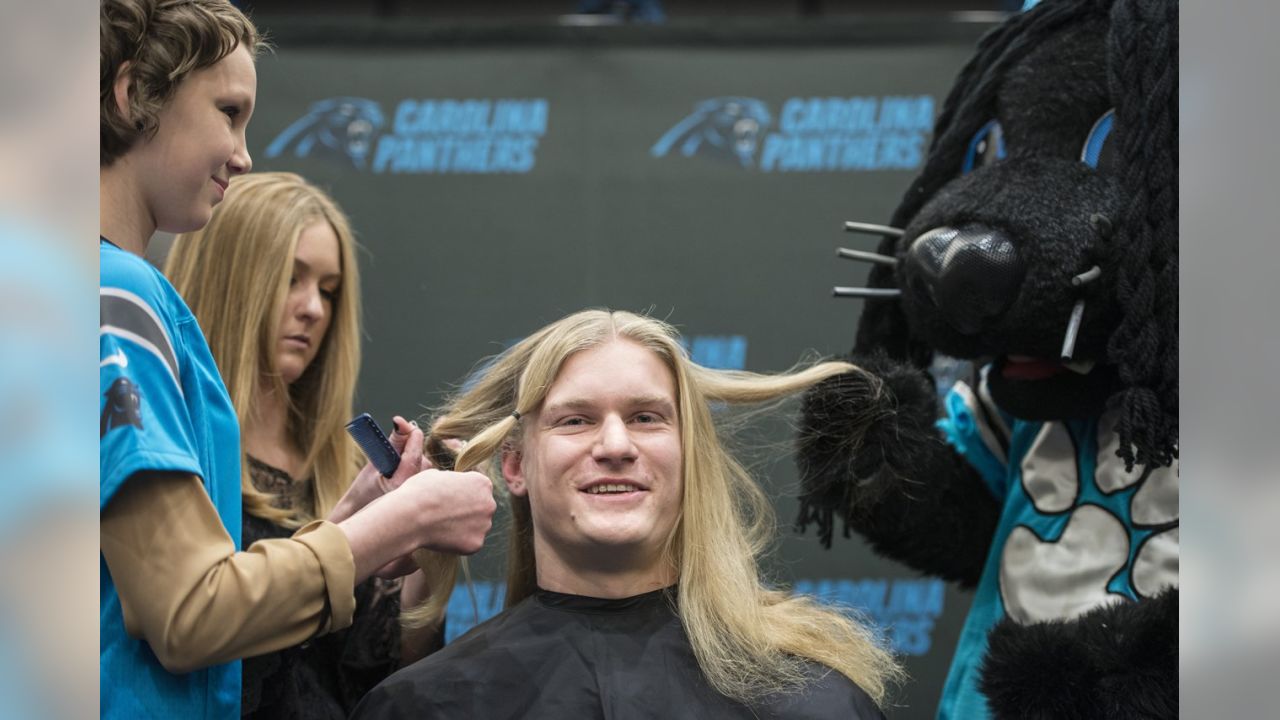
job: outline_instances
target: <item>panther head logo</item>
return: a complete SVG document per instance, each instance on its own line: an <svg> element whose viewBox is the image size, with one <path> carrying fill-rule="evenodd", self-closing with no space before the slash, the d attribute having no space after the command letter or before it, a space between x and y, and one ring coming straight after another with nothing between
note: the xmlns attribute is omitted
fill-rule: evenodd
<svg viewBox="0 0 1280 720"><path fill-rule="evenodd" d="M276 157L291 149L294 156L305 157L313 154L345 157L357 168L363 169L379 133L385 124L384 116L378 103L367 99L351 97L336 97L319 101L313 104L305 115L286 128L266 148L266 158Z"/></svg>
<svg viewBox="0 0 1280 720"><path fill-rule="evenodd" d="M118 377L109 387L106 393L106 403L100 418L100 436L104 436L112 429L126 425L132 425L142 430L141 411L141 397L136 385L125 377Z"/></svg>
<svg viewBox="0 0 1280 720"><path fill-rule="evenodd" d="M719 97L702 101L696 105L694 111L666 132L650 150L654 157L664 157L674 146L685 157L700 154L735 160L743 167L752 167L760 138L768 128L772 120L768 107L758 99L741 97Z"/></svg>

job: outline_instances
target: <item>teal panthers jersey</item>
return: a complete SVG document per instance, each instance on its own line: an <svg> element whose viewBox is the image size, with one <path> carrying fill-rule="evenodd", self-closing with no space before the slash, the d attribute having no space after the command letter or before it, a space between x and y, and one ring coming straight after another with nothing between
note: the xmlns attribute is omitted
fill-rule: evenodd
<svg viewBox="0 0 1280 720"><path fill-rule="evenodd" d="M100 243L100 511L140 471L176 471L200 477L228 533L239 546L241 518L239 429L236 416L207 344L192 313L163 275L142 259L105 242ZM240 661L175 676L165 670L145 641L127 635L116 587L100 554L100 709L102 718L201 718L229 720L240 717Z"/></svg>
<svg viewBox="0 0 1280 720"><path fill-rule="evenodd" d="M938 424L953 447L977 469L994 497L1002 506L1001 518L956 651L940 704L938 718L970 720L990 716L984 697L978 689L979 671L990 629L1006 615L1021 624L1071 619L1101 605L1150 597L1178 583L1179 533L1178 466L1127 471L1117 455L1116 413L1110 410L1090 420L1033 422L1016 419L996 407L986 387L987 368L977 389L958 382L946 398L946 415Z"/></svg>

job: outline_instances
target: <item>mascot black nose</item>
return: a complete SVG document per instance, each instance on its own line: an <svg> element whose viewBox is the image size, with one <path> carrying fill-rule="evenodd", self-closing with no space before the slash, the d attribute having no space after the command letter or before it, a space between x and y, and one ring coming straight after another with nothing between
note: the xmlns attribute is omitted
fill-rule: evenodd
<svg viewBox="0 0 1280 720"><path fill-rule="evenodd" d="M948 324L963 334L971 335L979 332L987 321L1000 315L1009 307L1017 295L1024 276L1023 264L1015 247L1007 235L998 230L978 224L970 224L958 228L938 227L921 234L911 244L905 261L908 289L921 302L931 302Z"/></svg>

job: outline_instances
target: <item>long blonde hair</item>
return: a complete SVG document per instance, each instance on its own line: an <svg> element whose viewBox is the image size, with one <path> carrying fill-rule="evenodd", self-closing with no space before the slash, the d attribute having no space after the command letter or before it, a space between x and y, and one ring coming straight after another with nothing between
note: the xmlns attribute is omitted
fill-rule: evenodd
<svg viewBox="0 0 1280 720"><path fill-rule="evenodd" d="M590 310L571 315L539 330L496 359L472 387L451 401L432 428L427 447L438 459L445 451L443 440L457 437L469 441L454 463L457 470L473 469L488 461L492 473L500 473L501 452L520 446L520 422L512 413L535 414L568 357L620 337L653 351L671 370L676 383L682 453L683 493L681 514L665 546L665 561L679 571L678 611L699 663L711 684L723 694L747 702L803 686L805 659L823 664L850 678L880 703L890 684L903 676L900 667L868 630L840 612L818 605L814 600L765 586L758 563L778 533L771 501L748 473L724 448L713 420L709 403L750 404L791 396L831 376L861 370L847 363L829 362L778 375L707 369L690 361L679 343L677 331L665 322L625 312ZM506 607L512 607L535 591L537 575L528 497L509 497L512 519L508 565ZM437 613L444 604L433 596L426 605ZM452 585L436 589L447 599Z"/></svg>
<svg viewBox="0 0 1280 720"><path fill-rule="evenodd" d="M165 273L192 309L208 341L242 428L253 425L254 394L264 390L279 393L289 399L289 433L304 453L304 467L314 471L314 507L287 512L273 505L273 496L253 487L242 448L242 486L244 510L250 514L292 527L312 518L326 516L348 487L359 461L358 451L343 430L351 410L360 364L360 291L354 239L347 218L328 195L294 173L271 172L232 178L223 201L215 208L210 222L201 230L178 235L166 261ZM312 363L298 380L287 387L276 367L276 342L298 242L303 230L318 221L328 222L339 241L342 277L328 330Z"/></svg>

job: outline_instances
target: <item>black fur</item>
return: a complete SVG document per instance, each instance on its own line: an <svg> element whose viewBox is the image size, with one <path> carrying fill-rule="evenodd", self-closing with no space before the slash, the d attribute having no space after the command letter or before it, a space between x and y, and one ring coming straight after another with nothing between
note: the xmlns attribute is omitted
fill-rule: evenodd
<svg viewBox="0 0 1280 720"><path fill-rule="evenodd" d="M971 587L978 582L1000 511L976 472L940 438L933 424L938 412L932 382L926 375L879 355L855 360L872 374L852 373L831 378L807 393L803 402L797 457L805 484L799 527L802 531L810 522L817 524L822 542L830 548L836 512L843 519L846 538L851 528L867 539L875 551L919 570ZM921 526L921 516L936 520Z"/></svg>
<svg viewBox="0 0 1280 720"><path fill-rule="evenodd" d="M1149 601L1134 603L1125 602L1095 609L1071 622L1053 622L1021 626L1006 618L991 630L981 686L995 718L1026 720L1116 718L1152 719L1178 717L1178 591L1174 588Z"/></svg>
<svg viewBox="0 0 1280 720"><path fill-rule="evenodd" d="M1112 13L1113 32L1108 36L1109 82L1113 94L1138 100L1117 104L1117 126L1135 129L1120 136L1118 143L1124 193L1130 200L1119 222L1125 241L1117 244L1118 298L1123 309L1122 320L1107 348L1118 366L1125 389L1119 396L1124 410L1120 425L1121 450L1128 464L1167 465L1177 456L1178 420L1178 161L1177 157L1178 97L1178 3L1167 0L1133 0L1116 3ZM1134 454L1127 453L1130 443L1137 448Z"/></svg>
<svg viewBox="0 0 1280 720"><path fill-rule="evenodd" d="M1059 352L1074 300L1081 293L1071 285L1071 278L1099 262L1101 242L1089 221L1092 214L1116 215L1121 201L1114 178L1100 175L1073 158L1025 156L976 170L948 185L907 225L905 238L912 239L934 227L978 223L999 229L1013 240L1026 271L1012 306L994 322L973 335L963 335L941 319L938 308L914 287L913 265L905 265L897 280L905 292L900 303L913 332L943 354L966 358L1013 353L1052 358ZM1116 305L1102 300L1115 288L1113 275L1105 275L1084 289L1088 301L1077 356L1102 360L1110 330L1119 321ZM1090 126L1085 124L1075 135L1083 140ZM903 256L909 241L896 252Z"/></svg>

